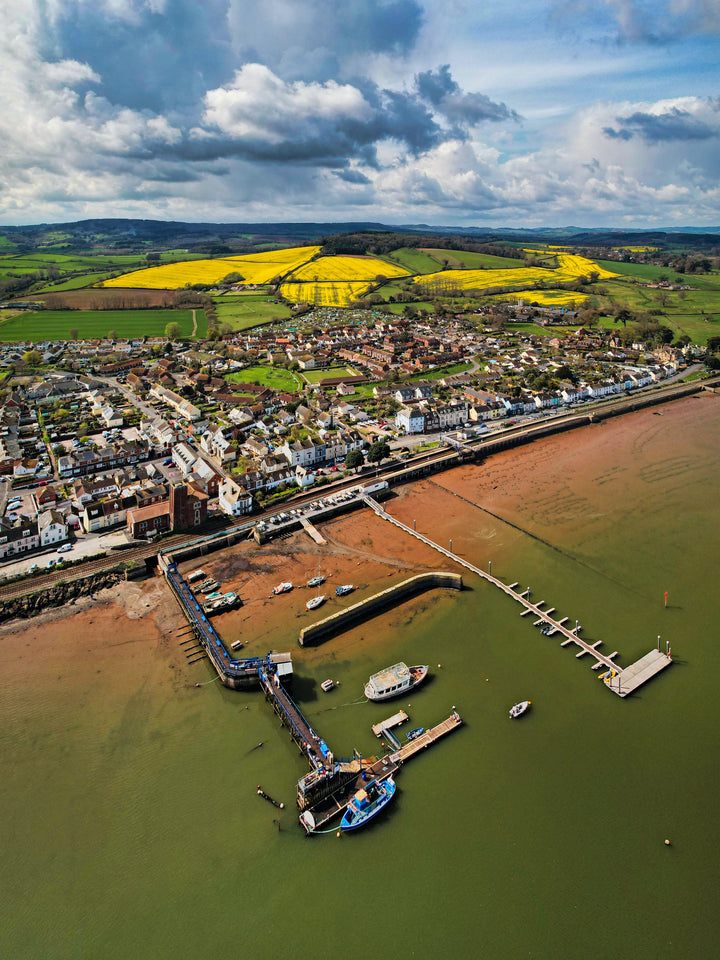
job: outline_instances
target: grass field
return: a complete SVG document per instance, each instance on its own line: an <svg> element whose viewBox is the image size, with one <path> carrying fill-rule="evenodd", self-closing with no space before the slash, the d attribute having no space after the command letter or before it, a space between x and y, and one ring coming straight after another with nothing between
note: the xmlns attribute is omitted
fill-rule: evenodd
<svg viewBox="0 0 720 960"><path fill-rule="evenodd" d="M426 252L412 248L400 248L389 254L392 258L398 261L400 266L404 267L412 273L419 274L436 273L443 263Z"/></svg>
<svg viewBox="0 0 720 960"><path fill-rule="evenodd" d="M257 365L232 374L226 375L225 379L231 383L250 383L290 392L294 392L301 388L302 384L294 374L282 367L261 366Z"/></svg>
<svg viewBox="0 0 720 960"><path fill-rule="evenodd" d="M525 265L522 258L515 259L495 256L469 251L456 251L437 248L422 248L422 252L432 257L441 264L447 259L450 269L460 269L464 268L477 269L506 269L521 268Z"/></svg>
<svg viewBox="0 0 720 960"><path fill-rule="evenodd" d="M355 376L359 373L348 366L342 366L338 367L332 367L312 370L302 371L301 376L310 383L315 384L326 378L345 376Z"/></svg>
<svg viewBox="0 0 720 960"><path fill-rule="evenodd" d="M190 336L192 331L192 314L190 310L158 310L45 311L25 312L0 323L0 342L32 341L36 343L48 340L71 340L70 329L77 329L79 339L105 338L112 329L120 337L140 338L144 336L161 337L165 335L165 328L169 322L179 323L184 336ZM205 316L199 311L198 320Z"/></svg>
<svg viewBox="0 0 720 960"><path fill-rule="evenodd" d="M269 323L276 319L285 319L291 316L292 311L287 305L280 303L269 303L266 295L240 296L236 298L219 298L215 300L218 318L220 322L229 324L233 330L240 330L259 325Z"/></svg>

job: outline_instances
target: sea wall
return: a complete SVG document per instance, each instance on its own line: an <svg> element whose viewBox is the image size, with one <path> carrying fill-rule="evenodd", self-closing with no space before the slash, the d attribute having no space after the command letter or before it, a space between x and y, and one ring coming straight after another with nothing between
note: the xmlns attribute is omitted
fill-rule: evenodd
<svg viewBox="0 0 720 960"><path fill-rule="evenodd" d="M42 590L5 601L0 604L0 623L17 618L26 619L39 613L45 608L63 606L81 597L91 596L99 590L112 586L126 578L125 570L121 571L105 571L89 576L55 584Z"/></svg>
<svg viewBox="0 0 720 960"><path fill-rule="evenodd" d="M351 625L370 618L385 610L427 590L437 588L446 588L462 590L463 584L461 575L450 572L436 571L417 575L382 591L351 606L302 629L298 641L301 646L309 646L323 642Z"/></svg>

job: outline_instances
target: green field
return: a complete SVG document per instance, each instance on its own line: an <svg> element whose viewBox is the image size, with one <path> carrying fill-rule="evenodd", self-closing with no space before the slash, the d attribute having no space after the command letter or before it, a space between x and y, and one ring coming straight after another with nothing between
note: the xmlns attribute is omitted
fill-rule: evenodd
<svg viewBox="0 0 720 960"><path fill-rule="evenodd" d="M219 323L226 323L234 330L240 330L272 322L277 319L287 319L293 313L286 304L269 302L266 294L255 295L243 295L219 297L215 299Z"/></svg>
<svg viewBox="0 0 720 960"><path fill-rule="evenodd" d="M432 249L425 252L442 265L446 260L450 269L461 269L465 267L471 269L507 269L520 268L524 266L524 260L520 258L516 259L489 255L476 252L439 249Z"/></svg>
<svg viewBox="0 0 720 960"><path fill-rule="evenodd" d="M415 274L420 274L433 273L442 268L442 262L421 251L411 248L400 248L395 250L388 257L391 262L395 262L409 270Z"/></svg>
<svg viewBox="0 0 720 960"><path fill-rule="evenodd" d="M33 296L41 293L45 294L85 288L108 277L108 271L100 273L90 273L75 277L62 281L48 282L34 288L33 291Z"/></svg>
<svg viewBox="0 0 720 960"><path fill-rule="evenodd" d="M310 383L315 384L326 378L345 376L355 376L359 373L346 365L339 367L332 367L305 371L301 371L300 375Z"/></svg>
<svg viewBox="0 0 720 960"><path fill-rule="evenodd" d="M32 341L37 343L47 340L70 340L70 329L77 329L79 339L89 339L105 337L114 330L119 338L164 337L167 323L174 322L180 324L183 336L190 337L192 330L192 312L188 310L158 310L82 311L78 310L25 312L0 322L0 342ZM198 313L198 333L202 336L204 331L200 331L200 321L204 314Z"/></svg>
<svg viewBox="0 0 720 960"><path fill-rule="evenodd" d="M226 375L225 379L231 383L252 383L290 392L296 392L302 387L299 379L287 370L281 367L274 367L257 365L244 369L237 373Z"/></svg>

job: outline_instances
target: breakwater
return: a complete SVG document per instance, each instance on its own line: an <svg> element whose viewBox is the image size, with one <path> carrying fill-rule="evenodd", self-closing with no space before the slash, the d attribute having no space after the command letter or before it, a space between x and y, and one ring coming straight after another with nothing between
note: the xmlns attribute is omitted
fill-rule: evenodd
<svg viewBox="0 0 720 960"><path fill-rule="evenodd" d="M302 629L298 640L299 646L308 646L321 643L345 629L349 626L370 618L387 609L427 590L437 588L445 588L462 590L463 585L462 576L453 572L436 571L417 575L371 596Z"/></svg>
<svg viewBox="0 0 720 960"><path fill-rule="evenodd" d="M4 601L0 603L0 622L16 619L26 619L36 615L46 608L59 607L69 604L82 597L91 597L100 590L113 586L117 583L130 578L124 570L104 571L65 582L61 581L49 587Z"/></svg>

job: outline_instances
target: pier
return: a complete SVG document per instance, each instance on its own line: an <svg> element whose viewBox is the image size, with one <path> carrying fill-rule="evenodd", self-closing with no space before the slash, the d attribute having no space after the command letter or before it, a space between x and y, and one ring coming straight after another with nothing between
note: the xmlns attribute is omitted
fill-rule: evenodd
<svg viewBox="0 0 720 960"><path fill-rule="evenodd" d="M563 646L573 643L581 649L578 658L589 652L596 663L606 667L611 673L605 685L623 699L673 662L670 653L663 654L659 651L653 650L635 663L625 668L620 668L614 661L617 651L609 658L596 649L601 642L591 645L579 637L580 625L569 631L565 625L569 618L554 619L540 607L546 602L532 603L529 598L530 591L528 587L519 594L515 588L519 585L517 581L509 585L479 568L406 525L388 513L383 506L367 494L362 494L363 500L380 518L386 520L454 562L464 567L495 586L524 607L524 612L531 613L551 627L546 635L551 636L560 632L564 637Z"/></svg>

